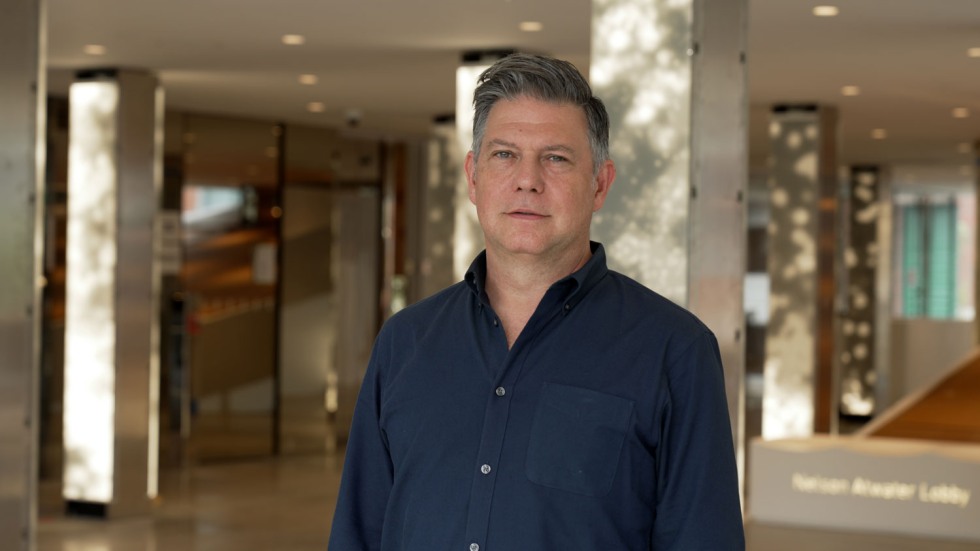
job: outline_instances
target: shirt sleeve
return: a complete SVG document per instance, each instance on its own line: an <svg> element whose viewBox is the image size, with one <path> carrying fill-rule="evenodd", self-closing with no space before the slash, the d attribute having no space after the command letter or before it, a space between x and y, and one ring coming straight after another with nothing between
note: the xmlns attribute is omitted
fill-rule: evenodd
<svg viewBox="0 0 980 551"><path fill-rule="evenodd" d="M385 437L380 425L381 381L381 367L385 361L380 338L374 349L356 404L348 442L340 489L332 526L328 549L332 551L378 551L381 547L384 518L393 479L393 469Z"/></svg>
<svg viewBox="0 0 980 551"><path fill-rule="evenodd" d="M745 548L736 465L725 391L724 376L717 343L713 335L706 331L684 350L668 361L667 372L668 398L662 420L662 438L657 459L657 504L651 548L657 550L710 550L739 551Z"/></svg>

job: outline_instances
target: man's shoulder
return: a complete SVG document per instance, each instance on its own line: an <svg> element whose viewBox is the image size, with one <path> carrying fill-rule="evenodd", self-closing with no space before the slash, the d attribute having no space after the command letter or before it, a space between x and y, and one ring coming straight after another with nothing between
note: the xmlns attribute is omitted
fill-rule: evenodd
<svg viewBox="0 0 980 551"><path fill-rule="evenodd" d="M669 327L675 327L683 331L699 333L709 331L703 322L687 309L626 275L609 269L607 276L611 287L620 295L619 300L626 306L624 314L646 318Z"/></svg>

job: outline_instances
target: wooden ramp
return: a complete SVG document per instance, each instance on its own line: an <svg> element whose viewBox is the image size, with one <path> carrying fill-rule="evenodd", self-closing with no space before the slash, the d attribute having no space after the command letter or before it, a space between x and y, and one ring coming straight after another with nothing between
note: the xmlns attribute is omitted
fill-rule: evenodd
<svg viewBox="0 0 980 551"><path fill-rule="evenodd" d="M935 385L923 392L903 400L884 413L879 420L871 423L860 434L864 436L980 443L980 351L975 351L971 356Z"/></svg>

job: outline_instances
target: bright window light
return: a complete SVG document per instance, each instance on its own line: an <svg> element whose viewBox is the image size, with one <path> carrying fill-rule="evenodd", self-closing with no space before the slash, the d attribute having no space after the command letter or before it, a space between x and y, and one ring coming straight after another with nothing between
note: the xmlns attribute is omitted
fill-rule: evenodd
<svg viewBox="0 0 980 551"><path fill-rule="evenodd" d="M820 17L833 17L839 15L839 10L836 6L828 5L821 5L813 8L813 15Z"/></svg>

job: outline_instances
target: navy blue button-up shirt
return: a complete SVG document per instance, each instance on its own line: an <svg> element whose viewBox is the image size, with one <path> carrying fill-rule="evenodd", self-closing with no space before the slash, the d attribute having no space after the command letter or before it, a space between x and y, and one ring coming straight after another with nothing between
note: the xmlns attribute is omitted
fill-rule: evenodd
<svg viewBox="0 0 980 551"><path fill-rule="evenodd" d="M463 281L392 316L379 334L356 407L330 543L330 551L479 551L738 550L744 547L735 462L719 353L713 334L691 314L634 281L607 268L603 248L593 242L593 256L583 268L551 286L511 349L485 292L485 255L477 257Z"/></svg>

